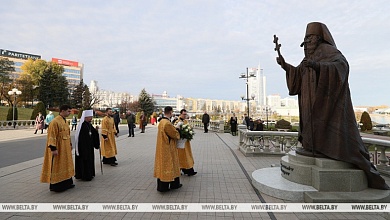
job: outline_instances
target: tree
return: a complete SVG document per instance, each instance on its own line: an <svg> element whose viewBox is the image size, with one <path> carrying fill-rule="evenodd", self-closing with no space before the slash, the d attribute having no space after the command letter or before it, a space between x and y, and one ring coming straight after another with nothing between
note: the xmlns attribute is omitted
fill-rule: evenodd
<svg viewBox="0 0 390 220"><path fill-rule="evenodd" d="M361 131L372 130L372 122L369 114L368 114L365 110L362 114L360 122L361 126Z"/></svg>
<svg viewBox="0 0 390 220"><path fill-rule="evenodd" d="M139 111L140 107L141 108L139 103L138 101L134 101L134 102L128 104L128 109L133 112L135 112Z"/></svg>
<svg viewBox="0 0 390 220"><path fill-rule="evenodd" d="M139 96L139 103L141 110L143 110L146 115L151 115L153 113L154 109L154 105L155 105L153 100L151 96L147 93L145 89L142 89L142 90Z"/></svg>
<svg viewBox="0 0 390 220"><path fill-rule="evenodd" d="M100 103L103 99L103 98L99 96L99 94L97 90L91 91L87 85L84 85L83 105L84 107L82 108L87 109L92 109L92 107L96 104Z"/></svg>
<svg viewBox="0 0 390 220"><path fill-rule="evenodd" d="M58 106L69 103L69 98L68 83L66 79L62 74L62 72L57 72L57 68L58 64L49 61L47 67L38 82L39 83L38 92L38 99L43 102L47 106Z"/></svg>
<svg viewBox="0 0 390 220"><path fill-rule="evenodd" d="M15 70L13 66L14 64L14 62L9 60L6 58L0 58L0 101L3 100L3 96L7 94L9 90L8 90L10 86L9 85L12 81L10 77L10 74Z"/></svg>
<svg viewBox="0 0 390 220"><path fill-rule="evenodd" d="M63 75L64 70L63 66L53 62L48 62L44 60L34 60L30 59L22 65L21 68L23 71L21 78L26 78L22 75L28 75L31 81L33 89L38 86L37 93L38 91L38 99L43 102L45 106L57 106L69 103L69 98L68 83L66 79Z"/></svg>
<svg viewBox="0 0 390 220"><path fill-rule="evenodd" d="M13 115L13 107L12 107L8 109L7 117L7 121L10 121L14 119L14 120L18 120L18 112L17 108L15 108L15 112L14 112L15 114L13 119L12 113Z"/></svg>
<svg viewBox="0 0 390 220"><path fill-rule="evenodd" d="M37 102L39 103L35 106L30 118L30 120L35 120L37 115L38 115L38 114L40 111L45 118L46 118L46 111L45 106L43 102Z"/></svg>
<svg viewBox="0 0 390 220"><path fill-rule="evenodd" d="M72 107L79 108L83 107L83 95L85 91L85 89L84 84L82 79L79 84L75 87L71 96L71 98L70 103Z"/></svg>

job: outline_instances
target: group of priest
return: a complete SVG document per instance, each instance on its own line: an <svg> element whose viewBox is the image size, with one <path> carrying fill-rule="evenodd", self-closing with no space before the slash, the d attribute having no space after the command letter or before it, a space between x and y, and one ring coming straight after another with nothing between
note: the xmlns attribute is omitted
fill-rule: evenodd
<svg viewBox="0 0 390 220"><path fill-rule="evenodd" d="M73 165L72 151L73 147L71 142L70 129L66 119L71 113L71 107L67 105L61 106L59 115L53 119L48 129L47 139L41 176L41 182L46 183L50 183L50 191L61 192L74 187L73 180L73 175L77 179L88 181L92 180L95 175L94 153L94 149L100 149L103 157L103 163L113 166L117 165L115 156L117 153L115 138L117 132L113 118L112 108L106 109L106 115L103 119L101 125L101 137L98 132L99 127L94 128L91 123L93 116L93 110L84 110L79 123L76 129L75 140L75 165Z"/></svg>

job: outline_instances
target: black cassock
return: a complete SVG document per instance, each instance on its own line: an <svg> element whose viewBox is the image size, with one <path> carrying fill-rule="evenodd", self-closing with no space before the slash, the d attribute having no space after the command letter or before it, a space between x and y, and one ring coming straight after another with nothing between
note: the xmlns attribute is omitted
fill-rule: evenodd
<svg viewBox="0 0 390 220"><path fill-rule="evenodd" d="M79 156L75 155L75 178L84 180L89 181L95 176L94 153L94 148L99 149L100 144L98 131L88 122L84 121L82 125L80 130L78 144L78 148Z"/></svg>

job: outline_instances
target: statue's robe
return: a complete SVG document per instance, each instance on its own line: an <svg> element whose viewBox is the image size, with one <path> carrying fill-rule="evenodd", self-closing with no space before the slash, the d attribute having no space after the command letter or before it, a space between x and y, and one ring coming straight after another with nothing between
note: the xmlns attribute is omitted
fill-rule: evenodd
<svg viewBox="0 0 390 220"><path fill-rule="evenodd" d="M287 84L290 95L298 95L300 114L300 126L299 139L305 150L318 152L330 158L351 163L355 165L366 173L369 187L380 189L389 189L384 180L370 161L369 153L364 145L359 133L352 105L348 81L349 71L349 66L347 61L340 51L336 47L326 43L322 43L317 48L313 54L308 58L316 62L319 66L318 72L311 68L300 65L296 67L287 64L286 77Z"/></svg>

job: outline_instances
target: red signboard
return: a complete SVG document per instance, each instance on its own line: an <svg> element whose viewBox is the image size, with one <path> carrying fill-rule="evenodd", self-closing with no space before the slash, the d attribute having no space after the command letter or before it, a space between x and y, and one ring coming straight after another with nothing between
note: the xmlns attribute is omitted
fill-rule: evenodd
<svg viewBox="0 0 390 220"><path fill-rule="evenodd" d="M52 62L58 63L58 64L62 65L71 66L78 67L78 62L74 61L65 60L65 59L52 58Z"/></svg>

